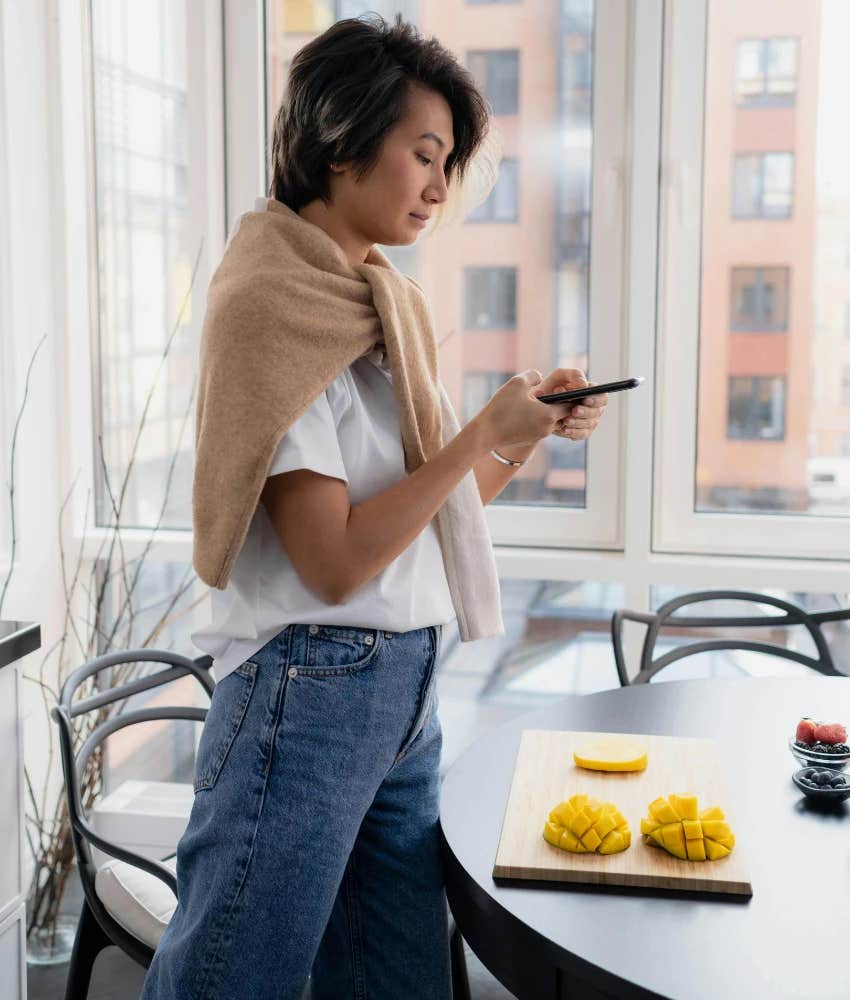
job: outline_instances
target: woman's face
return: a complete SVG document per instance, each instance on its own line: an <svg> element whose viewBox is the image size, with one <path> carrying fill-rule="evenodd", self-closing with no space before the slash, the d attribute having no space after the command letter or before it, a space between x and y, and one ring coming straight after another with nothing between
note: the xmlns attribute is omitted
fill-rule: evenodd
<svg viewBox="0 0 850 1000"><path fill-rule="evenodd" d="M444 166L453 148L453 122L449 104L440 94L420 86L411 86L407 114L387 133L375 168L359 182L345 163L331 174L331 212L342 216L349 231L369 244L398 245L413 244L425 226L413 216L426 219L435 207L446 200L447 190Z"/></svg>

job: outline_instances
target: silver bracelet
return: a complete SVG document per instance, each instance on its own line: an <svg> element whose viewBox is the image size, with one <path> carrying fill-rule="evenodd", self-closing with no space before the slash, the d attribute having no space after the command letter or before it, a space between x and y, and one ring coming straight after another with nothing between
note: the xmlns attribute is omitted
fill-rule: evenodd
<svg viewBox="0 0 850 1000"><path fill-rule="evenodd" d="M519 461L511 460L503 456L493 449L490 454L499 461L509 466L518 467L524 465L527 460Z"/></svg>

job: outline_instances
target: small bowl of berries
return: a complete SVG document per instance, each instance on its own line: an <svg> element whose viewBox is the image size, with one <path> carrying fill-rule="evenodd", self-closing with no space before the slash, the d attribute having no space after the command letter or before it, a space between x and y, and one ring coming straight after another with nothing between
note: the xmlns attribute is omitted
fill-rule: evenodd
<svg viewBox="0 0 850 1000"><path fill-rule="evenodd" d="M810 799L824 803L835 803L843 801L850 797L850 779L833 769L820 766L803 767L792 775L792 779L795 785Z"/></svg>
<svg viewBox="0 0 850 1000"><path fill-rule="evenodd" d="M850 746L847 742L847 731L844 725L837 723L821 723L806 717L798 723L794 739L789 741L789 748L793 756L805 768L817 767L840 771L845 769L850 760Z"/></svg>

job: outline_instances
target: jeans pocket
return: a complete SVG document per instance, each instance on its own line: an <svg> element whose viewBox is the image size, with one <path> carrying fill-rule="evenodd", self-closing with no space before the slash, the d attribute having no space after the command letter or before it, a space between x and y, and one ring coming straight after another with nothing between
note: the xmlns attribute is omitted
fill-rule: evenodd
<svg viewBox="0 0 850 1000"><path fill-rule="evenodd" d="M194 767L193 786L195 793L213 788L221 772L230 749L242 725L256 682L257 663L246 661L216 684L199 743Z"/></svg>
<svg viewBox="0 0 850 1000"><path fill-rule="evenodd" d="M349 674L362 670L373 660L380 646L382 633L380 629L351 626L323 625L310 625L308 628L305 663L297 666L300 672L313 676L329 676Z"/></svg>

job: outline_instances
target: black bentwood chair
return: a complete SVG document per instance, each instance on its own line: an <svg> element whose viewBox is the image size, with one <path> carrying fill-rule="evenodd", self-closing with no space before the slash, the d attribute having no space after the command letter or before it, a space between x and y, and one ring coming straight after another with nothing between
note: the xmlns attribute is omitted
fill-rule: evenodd
<svg viewBox="0 0 850 1000"><path fill-rule="evenodd" d="M797 662L827 676L847 676L837 669L821 628L824 623L850 619L850 609L838 609L810 613L785 600L759 593L731 590L718 590L691 593L677 597L665 603L654 614L621 609L612 615L611 632L617 671L621 686L648 683L663 669L678 660L701 652L738 649L766 653ZM729 637L713 639L700 638L678 646L662 655L656 655L655 646L663 631L692 629L698 637L715 630L730 628L759 629L781 629L790 626L800 626L808 631L818 655L810 656L788 648L777 642L759 641L743 637ZM676 614L679 609L691 605L720 600L756 603L776 607L785 614L764 614L756 616L687 616ZM628 678L622 642L622 627L625 620L647 625L637 675Z"/></svg>
<svg viewBox="0 0 850 1000"><path fill-rule="evenodd" d="M64 1000L86 1000L94 963L100 951L113 944L146 969L177 904L176 857L174 853L160 862L146 858L104 838L93 829L81 803L80 781L90 757L107 737L123 728L143 722L176 719L205 721L208 709L191 706L162 706L123 712L99 724L74 755L71 719L189 675L193 674L211 699L215 683L209 671L213 661L209 655L194 660L167 650L138 649L105 654L75 669L63 684L59 703L51 711L52 718L57 722L68 812L73 843L84 897L69 968ZM160 662L167 667L74 702L75 693L90 677L107 668L135 662ZM455 1000L470 1000L463 941L450 916L452 980ZM90 844L114 858L98 868L92 859Z"/></svg>
<svg viewBox="0 0 850 1000"><path fill-rule="evenodd" d="M191 706L162 706L123 712L97 725L76 754L73 749L71 719L193 673L210 699L216 683L209 673L213 658L206 656L194 660L170 651L144 648L105 654L75 669L63 684L59 703L50 712L58 726L66 798L73 842L84 898L71 958L65 996L66 1000L86 1000L94 961L102 949L114 944L145 968L149 966L163 932L175 908L177 899L176 860L174 853L162 863L143 857L104 838L93 829L81 803L80 781L90 757L107 737L119 730L138 723L170 719L205 720L208 709ZM160 662L167 667L74 702L75 693L90 677L105 669L134 662ZM91 844L115 859L98 868L92 859Z"/></svg>

